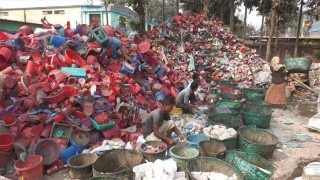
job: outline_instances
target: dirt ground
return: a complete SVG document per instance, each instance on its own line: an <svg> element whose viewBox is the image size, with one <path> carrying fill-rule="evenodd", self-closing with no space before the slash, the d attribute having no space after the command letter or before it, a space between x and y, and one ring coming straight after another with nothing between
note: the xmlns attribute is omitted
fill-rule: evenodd
<svg viewBox="0 0 320 180"><path fill-rule="evenodd" d="M280 142L277 149L275 150L273 159L271 161L277 168L275 173L271 179L283 180L287 179L290 180L296 177L301 176L304 166L310 162L315 161L319 161L320 157L320 136L319 132L311 132L306 128L309 118L316 114L317 114L317 105L315 97L310 98L312 99L298 101L296 100L292 100L288 102L288 108L285 110L278 108L274 110L270 129L278 138ZM294 140L297 135L300 135L304 137L309 137L309 139L307 140L300 139L301 142ZM298 145L300 147L291 147Z"/></svg>
<svg viewBox="0 0 320 180"><path fill-rule="evenodd" d="M270 130L278 137L279 143L274 153L274 157L270 161L278 168L272 177L273 180L291 180L301 175L304 166L310 162L320 160L320 136L319 132L310 132L305 126L307 125L309 118L317 113L317 108L316 97L311 96L307 98L292 99L288 101L288 106L286 110L279 108L273 109ZM49 179L59 180L72 179L67 175L68 169L66 168L50 176L45 175L44 179L50 180ZM298 135L308 139L300 139L301 142L294 140ZM7 130L0 126L0 132L4 134ZM292 147L294 146L300 146L298 147Z"/></svg>

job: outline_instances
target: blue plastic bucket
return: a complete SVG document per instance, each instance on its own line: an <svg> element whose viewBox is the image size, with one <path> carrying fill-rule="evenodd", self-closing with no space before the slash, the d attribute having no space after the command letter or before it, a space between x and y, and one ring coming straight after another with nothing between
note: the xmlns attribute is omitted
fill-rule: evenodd
<svg viewBox="0 0 320 180"><path fill-rule="evenodd" d="M67 40L67 38L59 36L54 35L51 37L50 44L51 45L52 45L56 47L61 47L64 43L65 45L65 43Z"/></svg>
<svg viewBox="0 0 320 180"><path fill-rule="evenodd" d="M192 147L198 149L199 142L207 140L210 140L210 137L205 135L197 134L192 134L186 137L186 139L187 143Z"/></svg>
<svg viewBox="0 0 320 180"><path fill-rule="evenodd" d="M62 160L64 164L67 164L68 160L72 157L82 152L85 148L84 146L77 146L71 145L71 146L67 148L63 151L62 151L60 155L60 159Z"/></svg>

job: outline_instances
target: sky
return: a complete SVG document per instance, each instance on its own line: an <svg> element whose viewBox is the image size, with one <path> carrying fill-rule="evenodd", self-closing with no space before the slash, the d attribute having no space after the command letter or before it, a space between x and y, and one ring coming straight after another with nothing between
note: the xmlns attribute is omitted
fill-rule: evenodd
<svg viewBox="0 0 320 180"><path fill-rule="evenodd" d="M258 15L258 12L254 9L249 15L249 10L247 13L247 23L252 25L257 29L259 29L261 25L262 17L263 16ZM244 20L245 11L245 7L242 5L239 12L237 9L236 14L236 16L240 17L241 20Z"/></svg>

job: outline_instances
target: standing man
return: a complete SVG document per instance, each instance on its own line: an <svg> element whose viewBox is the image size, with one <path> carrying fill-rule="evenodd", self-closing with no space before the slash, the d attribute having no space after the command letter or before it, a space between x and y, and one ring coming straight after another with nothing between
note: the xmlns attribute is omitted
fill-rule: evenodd
<svg viewBox="0 0 320 180"><path fill-rule="evenodd" d="M188 87L180 92L177 97L176 100L176 107L180 108L182 109L184 113L191 113L193 109L195 109L199 110L199 108L194 104L196 100L193 98L191 97L194 97L194 93L197 89L198 87L198 83L194 81L190 84L190 87Z"/></svg>
<svg viewBox="0 0 320 180"><path fill-rule="evenodd" d="M145 127L143 135L146 141L162 141L169 145L174 145L175 142L171 136L172 132L175 132L182 141L185 138L177 128L174 121L170 120L170 116L169 114L173 108L175 104L175 99L171 96L166 96L162 103L162 107L159 108L149 113L146 119Z"/></svg>

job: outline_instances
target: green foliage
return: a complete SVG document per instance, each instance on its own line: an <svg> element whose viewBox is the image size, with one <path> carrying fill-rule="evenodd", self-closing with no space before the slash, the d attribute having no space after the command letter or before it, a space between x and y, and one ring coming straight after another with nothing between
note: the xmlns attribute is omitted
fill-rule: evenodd
<svg viewBox="0 0 320 180"><path fill-rule="evenodd" d="M149 0L148 5L149 10L149 14L150 20L153 19L157 19L158 22L161 22L162 16L162 0ZM165 17L173 17L175 8L175 1L177 0L166 0L165 2L164 11Z"/></svg>
<svg viewBox="0 0 320 180"><path fill-rule="evenodd" d="M198 2L200 1L198 0L182 0L179 2L183 3L183 9L189 11L193 13L199 13L201 12L203 8L203 4ZM212 1L214 2L217 0Z"/></svg>

